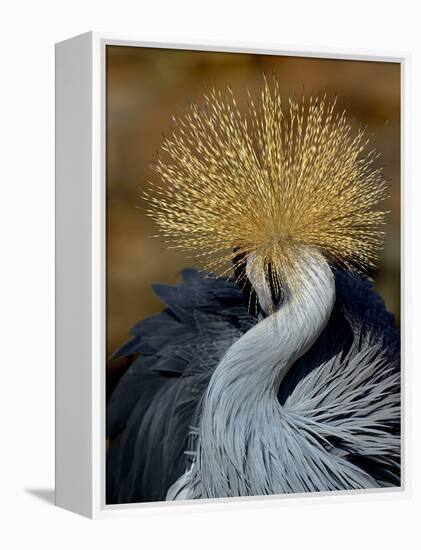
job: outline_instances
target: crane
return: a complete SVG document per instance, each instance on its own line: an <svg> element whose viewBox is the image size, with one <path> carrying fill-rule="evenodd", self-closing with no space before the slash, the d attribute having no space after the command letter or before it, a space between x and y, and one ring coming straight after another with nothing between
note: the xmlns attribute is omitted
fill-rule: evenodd
<svg viewBox="0 0 421 550"><path fill-rule="evenodd" d="M264 78L259 98L248 97L248 109L243 113L232 90L211 90L200 105L194 104L174 122L172 133L165 138L153 166L160 179L144 192L148 215L154 218L165 246L182 250L202 263L200 269L186 268L176 286L157 284L153 288L165 305L163 312L141 321L132 329L131 338L115 352L114 358L128 358L130 365L110 397L107 409L107 503L245 496L399 486L400 480L400 344L394 320L365 273L374 266L381 246L386 213L378 208L387 191L386 180L364 130L355 130L337 104L323 96L289 100L284 104L278 80Z"/></svg>

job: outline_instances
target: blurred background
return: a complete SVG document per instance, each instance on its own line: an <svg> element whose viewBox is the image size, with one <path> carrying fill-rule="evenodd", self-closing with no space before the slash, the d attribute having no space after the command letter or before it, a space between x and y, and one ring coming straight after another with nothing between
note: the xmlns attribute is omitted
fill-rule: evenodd
<svg viewBox="0 0 421 550"><path fill-rule="evenodd" d="M149 169L148 164L159 147L164 133L170 128L172 115L182 113L190 102L200 102L202 95L212 87L224 89L229 83L241 101L246 102L246 90L257 91L261 83L262 74L275 74L286 97L295 93L308 95L327 92L330 97L338 96L338 108L346 108L349 118L356 127L366 126L372 145L383 155L380 161L390 185L390 196L384 209L390 210L385 245L377 270L371 274L380 293L399 324L400 315L400 64L245 54L232 54L133 47L107 46L106 99L106 177L107 199L106 213L107 303L107 357L127 338L130 328L138 321L161 310L163 306L154 295L151 286L153 282L174 283L180 270L192 263L180 254L166 250L157 239L151 237L156 231L153 222L144 215L140 193L147 181L153 181L157 176Z"/></svg>

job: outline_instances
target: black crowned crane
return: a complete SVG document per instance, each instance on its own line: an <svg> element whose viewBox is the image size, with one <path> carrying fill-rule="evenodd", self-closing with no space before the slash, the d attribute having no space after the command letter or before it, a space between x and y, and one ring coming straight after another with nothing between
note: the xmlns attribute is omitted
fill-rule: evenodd
<svg viewBox="0 0 421 550"><path fill-rule="evenodd" d="M107 413L107 503L117 503L388 487L400 485L400 412L399 337L393 318L363 273L373 266L380 247L385 213L375 208L385 195L386 183L363 131L353 131L344 113L323 97L289 101L284 108L277 81L264 81L258 101L250 97L247 113L240 112L232 91L210 93L200 106L193 105L176 121L172 134L164 140L154 166L161 179L145 193L149 215L153 217L165 242L202 261L202 270L185 269L177 286L155 285L154 289L166 307L160 314L143 320L132 329L132 338L115 353L115 357L128 357L131 363L110 398Z"/></svg>

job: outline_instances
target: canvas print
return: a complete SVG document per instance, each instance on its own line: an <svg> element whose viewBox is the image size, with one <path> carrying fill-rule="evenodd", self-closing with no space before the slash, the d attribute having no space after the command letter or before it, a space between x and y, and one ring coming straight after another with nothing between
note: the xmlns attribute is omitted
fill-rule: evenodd
<svg viewBox="0 0 421 550"><path fill-rule="evenodd" d="M400 65L394 63L134 47L106 46L107 332L106 503L114 504L399 487L401 482L400 416Z"/></svg>

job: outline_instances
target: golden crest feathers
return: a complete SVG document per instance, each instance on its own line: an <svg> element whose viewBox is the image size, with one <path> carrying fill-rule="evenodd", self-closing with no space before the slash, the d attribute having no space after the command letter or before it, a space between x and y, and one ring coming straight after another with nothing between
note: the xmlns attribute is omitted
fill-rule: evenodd
<svg viewBox="0 0 421 550"><path fill-rule="evenodd" d="M372 266L381 244L380 225L384 222L385 212L375 210L376 205L385 197L386 183L381 169L375 166L376 152L368 149L368 141L363 130L353 131L345 112L337 112L335 101L330 102L324 97L312 97L299 101L290 98L283 106L278 82L264 80L260 97L255 101L250 97L247 113L241 113L230 88L224 93L212 90L201 105L192 104L176 122L173 131L163 142L153 167L162 181L153 183L144 195L149 203L147 213L154 218L162 236L170 246L181 249L199 259L208 270L220 272L229 261L252 255L263 269L270 264L274 281L293 280L303 250L315 248L328 259L342 266L362 269Z"/></svg>

